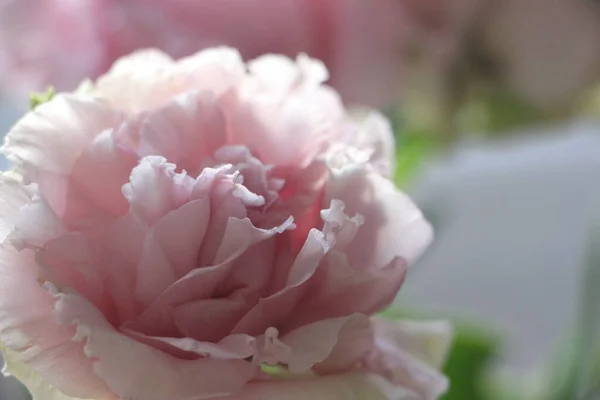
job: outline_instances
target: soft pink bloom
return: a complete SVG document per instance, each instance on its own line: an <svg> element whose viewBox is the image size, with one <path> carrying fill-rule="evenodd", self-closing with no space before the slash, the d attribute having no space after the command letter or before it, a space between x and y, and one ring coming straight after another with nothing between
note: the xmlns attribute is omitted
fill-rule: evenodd
<svg viewBox="0 0 600 400"><path fill-rule="evenodd" d="M201 49L218 45L237 47L246 60L268 53L284 54L293 57L302 52L324 61L331 73L330 84L340 92L345 101L379 106L388 104L398 97L406 44L406 25L403 1L394 0L167 0L15 0L0 9L0 79L5 79L3 85L20 85L23 90L42 89L51 83L62 90L72 90L83 78L93 78L106 71L116 59L139 48L156 47L177 58L191 54Z"/></svg>
<svg viewBox="0 0 600 400"><path fill-rule="evenodd" d="M448 326L444 323L423 324L385 321L371 316L391 303L404 279L407 266L421 254L431 240L432 229L409 198L397 190L392 182L394 145L388 122L376 112L347 113L335 91L321 84L328 76L324 65L301 55L296 62L281 56L264 56L245 65L237 51L218 47L175 62L156 50L141 51L121 60L93 85L71 94L61 94L27 114L9 133L3 149L16 168L1 178L0 333L11 370L34 390L87 399L193 400L228 395L235 399L298 398L306 391L314 398L343 399L434 399L446 390L447 382L438 370L448 344ZM303 380L285 381L260 373L260 364L281 365L294 374L305 374Z"/></svg>

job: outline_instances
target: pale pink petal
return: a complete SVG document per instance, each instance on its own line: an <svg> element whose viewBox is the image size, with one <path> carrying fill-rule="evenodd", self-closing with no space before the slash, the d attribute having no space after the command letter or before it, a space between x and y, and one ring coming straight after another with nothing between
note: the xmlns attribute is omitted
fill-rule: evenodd
<svg viewBox="0 0 600 400"><path fill-rule="evenodd" d="M215 259L215 263L221 263L234 258L236 254L241 254L251 246L255 244L294 228L293 218L291 217L284 221L278 226L273 227L269 229L261 229L254 226L249 219L239 219L231 217L228 222L223 239L218 249Z"/></svg>
<svg viewBox="0 0 600 400"><path fill-rule="evenodd" d="M0 173L0 192L2 195L0 198L0 243L4 241L8 235L12 232L19 218L19 213L20 208L31 201L32 194L22 183L22 178L19 174L12 172Z"/></svg>
<svg viewBox="0 0 600 400"><path fill-rule="evenodd" d="M233 335L227 336L215 343L209 342L203 342L190 338L149 337L139 333L127 331L126 334L132 334L135 339L151 345L156 348L160 348L169 353L178 353L182 359L185 354L193 354L197 356L208 357L213 359L230 360L238 360L247 359L253 356L256 352L256 339L247 335Z"/></svg>
<svg viewBox="0 0 600 400"><path fill-rule="evenodd" d="M142 307L135 295L135 287L139 262L145 241L145 236L148 230L146 224L140 221L133 213L129 212L111 223L107 228L105 238L100 249L99 263L102 267L106 276L106 285L114 304L119 320L123 323L136 317L141 312Z"/></svg>
<svg viewBox="0 0 600 400"><path fill-rule="evenodd" d="M274 55L256 60L255 68L261 72L256 76L250 73L249 77L236 93L225 99L224 106L230 118L233 134L232 139L234 144L246 144L263 163L284 166L307 166L314 157L326 147L328 143L342 133L340 127L344 119L344 110L340 99L336 92L325 86L319 86L318 81L322 79L321 68L312 61L306 59L295 65ZM271 69L278 79L285 81L283 86L275 85L265 77ZM287 65L293 71L280 71L280 63ZM301 64L309 64L302 68Z"/></svg>
<svg viewBox="0 0 600 400"><path fill-rule="evenodd" d="M347 140L356 148L369 153L369 161L380 174L387 178L392 179L395 173L395 160L396 148L393 131L389 121L379 112L368 109L354 109L350 115L355 125L351 136Z"/></svg>
<svg viewBox="0 0 600 400"><path fill-rule="evenodd" d="M298 306L294 312L294 318L284 325L288 328L299 326L306 323L324 318L336 318L354 312L359 312L369 315L381 311L393 302L405 278L407 266L405 260L398 258L394 259L389 265L381 268L370 268L366 270L358 270L351 267L344 254L334 251L327 256L327 261L318 271L314 279L315 282L311 288L311 294L302 302Z"/></svg>
<svg viewBox="0 0 600 400"><path fill-rule="evenodd" d="M283 263L276 266L275 270L284 270L287 274L282 288L275 286L275 292L267 297L260 299L255 307L250 310L238 323L233 332L238 333L258 334L271 326L282 326L291 329L316 320L320 317L327 318L346 316L353 313L351 306L342 309L349 311L340 313L334 310L333 315L327 315L329 308L319 303L320 311L314 315L309 312L303 314L301 310L304 302L310 303L310 297L307 292L319 287L319 275L327 273L320 270L330 268L324 261L327 254L337 246L345 247L352 241L362 222L362 217L358 216L349 219L343 212L343 204L336 200L331 202L331 207L321 213L325 224L321 231L313 228L309 233L303 246L289 268ZM369 300L366 307L374 307L373 301L378 305L384 305L391 300L388 289L384 292L373 292L375 300ZM390 281L393 287L397 287L401 280L397 278ZM294 316L287 321L286 317L293 311L298 311ZM347 287L337 286L341 289L336 294L342 294ZM334 291L338 282L327 288ZM278 276L273 277L279 282ZM350 304L355 305L354 299ZM297 324L296 317L300 317ZM307 299L302 298L306 295Z"/></svg>
<svg viewBox="0 0 600 400"><path fill-rule="evenodd" d="M70 182L71 187L75 186L78 191L85 195L87 202L114 216L124 215L128 209L128 204L122 193L122 186L128 182L131 171L137 164L137 158L119 148L118 143L115 143L114 130L106 130L95 137L74 164Z"/></svg>
<svg viewBox="0 0 600 400"><path fill-rule="evenodd" d="M70 287L87 298L91 302L110 320L114 322L113 304L107 295L102 268L92 256L93 249L90 249L85 237L80 232L71 233L46 241L43 247L36 252L36 261L40 269L40 279L64 287Z"/></svg>
<svg viewBox="0 0 600 400"><path fill-rule="evenodd" d="M321 231L311 229L304 245L293 263L291 269L298 271L295 275L293 281L288 281L287 286L275 293L265 298L261 298L258 302L238 323L232 332L257 335L263 332L270 326L276 326L284 321L294 309L308 288L303 286L312 276L332 244L326 239Z"/></svg>
<svg viewBox="0 0 600 400"><path fill-rule="evenodd" d="M173 316L175 323L182 334L186 337L193 338L200 341L215 342L229 334L238 321L247 311L252 306L242 300L222 298L214 298L212 299L199 300L180 305L174 309Z"/></svg>
<svg viewBox="0 0 600 400"><path fill-rule="evenodd" d="M419 394L423 400L436 400L447 391L449 384L448 380L439 370L440 365L444 359L450 343L450 330L447 324L419 325L404 324L397 321L376 320L374 321L376 350L367 359L364 365L367 370L383 375L395 384L408 388Z"/></svg>
<svg viewBox="0 0 600 400"><path fill-rule="evenodd" d="M106 75L99 78L94 88L97 93L108 101L111 106L132 114L156 107L167 100L159 95L165 95L156 84L156 77L172 67L174 62L170 56L158 50L148 49L135 51L131 54L116 61Z"/></svg>
<svg viewBox="0 0 600 400"><path fill-rule="evenodd" d="M328 79L329 74L324 64L320 61L308 58L305 54L298 55L297 62L289 58L281 55L268 54L259 57L249 62L248 67L249 72L252 79L247 83L254 90L261 94L272 96L276 99L283 100L292 92L304 86L317 88Z"/></svg>
<svg viewBox="0 0 600 400"><path fill-rule="evenodd" d="M225 146L214 152L214 159L217 164L232 164L232 170L238 171L243 179L243 184L248 190L262 198L265 205L269 207L275 204L279 197L278 193L287 182L283 179L273 176L273 166L264 165L259 159L254 157L246 146ZM254 219L259 219L263 215L258 214Z"/></svg>
<svg viewBox="0 0 600 400"><path fill-rule="evenodd" d="M245 67L239 54L236 50L223 47L208 50L189 57L176 63L167 55L157 50L140 50L127 57L120 59L108 73L97 81L96 92L108 100L112 106L130 113L137 113L161 106L173 97L181 93L189 91L210 91L216 94L223 93L240 80L245 75Z"/></svg>
<svg viewBox="0 0 600 400"><path fill-rule="evenodd" d="M4 347L0 347L4 364L2 374L6 377L13 377L26 386L27 390L32 397L37 400L92 400L90 399L83 399L65 395L62 391L52 385L41 375L25 363L20 360L18 354ZM115 396L107 393L102 399L95 400L117 400Z"/></svg>
<svg viewBox="0 0 600 400"><path fill-rule="evenodd" d="M173 311L174 321L180 331L186 336L200 340L218 340L230 333L239 321L267 291L271 276L271 271L277 266L275 262L277 248L274 240L263 240L251 246L237 259L233 263L228 272L227 278L220 282L212 296L217 298L196 300L177 306Z"/></svg>
<svg viewBox="0 0 600 400"><path fill-rule="evenodd" d="M153 336L175 336L179 334L178 329L174 322L173 311L176 306L192 301L196 299L207 298L214 292L219 284L224 281L230 270L233 260L228 260L222 264L209 267L198 268L191 271L185 276L173 283L138 316L126 325L128 329L148 335Z"/></svg>
<svg viewBox="0 0 600 400"><path fill-rule="evenodd" d="M42 247L46 241L56 238L66 233L67 229L59 217L54 212L46 200L36 191L33 191L32 198L18 210L15 210L13 230L8 236L8 241L18 249L27 248L38 249Z"/></svg>
<svg viewBox="0 0 600 400"><path fill-rule="evenodd" d="M284 187L279 193L279 202L275 204L272 211L274 214L281 213L289 213L294 216L297 226L296 230L292 233L291 244L293 253L297 252L301 249L308 234L311 229L316 226L320 226L321 222L320 212L322 208L323 200L323 185L328 176L329 172L325 162L321 160L315 160L307 167L298 171L293 169L283 170L276 169L274 174L285 181ZM276 280L280 283L277 287L281 287L286 279L287 271L281 271L285 275Z"/></svg>
<svg viewBox="0 0 600 400"><path fill-rule="evenodd" d="M213 93L206 91L201 92L191 91L176 96L160 108L131 117L120 128L116 136L120 143L129 148L139 157L159 154L178 167L178 170L184 170L193 176L197 176L216 151L227 143L227 132L225 117Z"/></svg>
<svg viewBox="0 0 600 400"><path fill-rule="evenodd" d="M187 202L190 198L194 180L185 173L175 174L176 166L160 156L148 156L143 158L138 166L132 171L129 183L123 186L123 194L129 203L131 208L141 220L149 225L153 224L171 210L178 208Z"/></svg>
<svg viewBox="0 0 600 400"><path fill-rule="evenodd" d="M436 368L441 368L446 360L452 341L453 331L451 324L447 321L443 320L433 321L420 321L400 320L394 321L383 318L374 318L373 322L376 332L379 337L384 337L389 341L395 343L397 347L404 349L420 360Z"/></svg>
<svg viewBox="0 0 600 400"><path fill-rule="evenodd" d="M31 252L16 253L13 249L2 247L0 251L0 291L3 295L0 305L0 337L3 345L12 351L17 361L25 363L44 378L47 382L67 395L84 398L96 398L100 399L111 398L110 391L101 379L93 374L91 361L84 356L82 345L70 341L75 334L75 328L57 325L53 318L52 311L55 301L40 284L38 278L38 269Z"/></svg>
<svg viewBox="0 0 600 400"><path fill-rule="evenodd" d="M405 259L410 264L420 256L432 240L433 233L430 225L424 218L421 212L407 196L399 191L392 182L387 179L363 166L350 166L339 172L334 173L326 187L326 195L328 199L340 199L345 205L348 215L361 214L365 222L359 230L354 240L357 246L349 245L346 253L349 261L355 269L366 269L372 267L380 267L388 264L397 257Z"/></svg>
<svg viewBox="0 0 600 400"><path fill-rule="evenodd" d="M186 203L179 208L169 212L155 223L147 234L146 240L139 264L136 287L136 296L143 304L148 305L174 282L196 267L200 247L207 229L210 216L210 206L208 198L204 198Z"/></svg>
<svg viewBox="0 0 600 400"><path fill-rule="evenodd" d="M97 192L87 192L90 186L77 187L77 180L70 176L79 159L97 136L106 130L118 125L121 118L120 114L97 99L74 95L59 95L55 99L36 108L19 121L7 135L2 150L10 160L16 163L18 168L24 172L25 181L35 181L48 202L59 216L72 216L88 214L98 200L89 201ZM101 182L105 178L96 172L93 179L88 176L88 180L97 180Z"/></svg>
<svg viewBox="0 0 600 400"><path fill-rule="evenodd" d="M406 269L406 262L402 259L397 257L385 266L373 266L366 268L360 265L356 269L344 252L349 245L354 243L356 236L365 222L361 214L351 217L345 214L345 205L339 200L332 200L330 208L322 211L321 215L325 223L323 230L326 236L332 238L333 248L324 258L320 267L316 272L311 287L311 294L299 304L294 313L294 318L284 326L288 329L321 319L342 317L357 312L369 315L382 310L392 302L404 280ZM289 276L292 277L295 271L292 269Z"/></svg>
<svg viewBox="0 0 600 400"><path fill-rule="evenodd" d="M368 317L361 314L354 314L348 317L322 320L303 326L283 335L279 340L291 349L291 353L288 359L278 361L286 364L290 371L296 373L308 372L312 367L321 372L340 372L351 368L358 364L371 350L373 346L373 334Z"/></svg>
<svg viewBox="0 0 600 400"><path fill-rule="evenodd" d="M262 242L293 228L293 220L290 218L281 225L268 230L258 229L247 219L240 220L235 218L230 218L226 227L223 242L217 251L216 264L191 270L188 274L174 282L159 295L135 321L128 325L128 328L151 336L166 335L173 335L177 330L174 319L174 310L177 306L199 300L210 298L220 285L225 285L226 279L237 259L243 256L245 251L255 244Z"/></svg>
<svg viewBox="0 0 600 400"><path fill-rule="evenodd" d="M93 360L94 372L121 398L141 398L145 400L185 400L217 397L238 393L256 372L256 367L247 361L206 359L190 360L181 360L132 339L116 331L90 303L76 294L66 294L56 293L58 300L55 313L60 323L77 326L77 334L74 339L83 343L86 356ZM130 372L123 375L123 371Z"/></svg>
<svg viewBox="0 0 600 400"><path fill-rule="evenodd" d="M230 293L237 298L241 298L249 304L254 304L261 297L268 293L274 269L279 265L278 260L279 255L278 252L277 242L283 242L288 234L294 231L291 225L287 229L285 235L278 236L276 240L265 240L257 243L247 249L243 256L234 263L227 280L220 285L220 293ZM290 225L292 220L287 220Z"/></svg>
<svg viewBox="0 0 600 400"><path fill-rule="evenodd" d="M30 179L39 179L42 172L49 172L69 174L75 162L94 138L106 129L110 129L117 125L121 117L119 113L109 107L105 103L93 98L69 94L65 95L60 94L51 101L43 104L27 114L15 125L7 135L2 150L10 160L20 165L26 171L25 178Z"/></svg>
<svg viewBox="0 0 600 400"><path fill-rule="evenodd" d="M245 200L253 201L257 199L241 185L239 177L231 175L225 175L224 171L228 170L229 166L223 166L220 171L205 168L195 184L193 196L208 195L211 203L211 216L206 236L199 253L198 266L208 266L220 263L217 258L223 259L228 257L221 248L230 222L247 218L248 212ZM224 243L231 251L231 245L237 242L233 240L228 240ZM229 235L237 235L230 227ZM249 195L247 199L244 198Z"/></svg>
<svg viewBox="0 0 600 400"><path fill-rule="evenodd" d="M303 400L307 399L320 400L421 400L418 396L409 390L393 386L383 378L376 375L357 373L344 374L307 378L251 383L247 385L241 395L223 398L223 400Z"/></svg>

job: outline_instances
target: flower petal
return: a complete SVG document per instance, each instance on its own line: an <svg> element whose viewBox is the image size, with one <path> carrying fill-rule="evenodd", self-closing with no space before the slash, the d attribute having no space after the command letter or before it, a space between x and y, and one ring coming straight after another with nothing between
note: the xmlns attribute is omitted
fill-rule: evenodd
<svg viewBox="0 0 600 400"><path fill-rule="evenodd" d="M393 132L389 121L379 112L367 109L356 109L351 111L350 115L356 126L354 133L349 139L352 146L360 150L369 152L369 163L374 166L375 170L388 179L392 179L395 172L395 159L396 147Z"/></svg>
<svg viewBox="0 0 600 400"><path fill-rule="evenodd" d="M191 338L181 338L151 337L135 332L127 332L127 334L132 334L135 339L153 346L169 353L173 353L174 348L181 352L176 352L182 359L185 354L193 354L197 356L208 357L215 359L228 360L236 360L247 359L256 353L256 339L247 335L230 335L225 337L216 343L199 341Z"/></svg>
<svg viewBox="0 0 600 400"><path fill-rule="evenodd" d="M98 80L96 88L98 94L107 99L111 105L128 113L137 113L161 106L174 96L187 91L209 91L218 94L223 93L242 78L245 74L245 66L237 50L224 47L207 50L175 62L167 55L157 50L140 50L117 61L109 72Z"/></svg>
<svg viewBox="0 0 600 400"><path fill-rule="evenodd" d="M57 173L69 173L76 160L91 141L104 130L114 127L121 118L120 114L97 99L69 94L62 94L57 96L51 101L43 104L25 115L12 129L7 135L2 150L6 154L8 159L20 165L26 172L25 176L29 179L37 178L42 170Z"/></svg>
<svg viewBox="0 0 600 400"><path fill-rule="evenodd" d="M326 201L333 199L339 199L345 204L347 214L359 214L363 216L365 222L359 230L354 240L357 246L349 245L346 251L349 260L355 269L365 269L371 267L379 267L387 265L397 257L407 260L410 265L420 256L432 240L433 233L431 227L425 219L420 211L406 195L397 190L393 183L379 174L361 166L349 166L342 171L334 172L326 187Z"/></svg>
<svg viewBox="0 0 600 400"><path fill-rule="evenodd" d="M169 212L156 223L150 230L147 235L138 270L136 289L136 296L143 304L148 305L174 282L196 267L198 252L207 230L210 217L210 206L208 198L204 198L186 203L178 209Z"/></svg>
<svg viewBox="0 0 600 400"><path fill-rule="evenodd" d="M128 182L131 171L137 164L137 159L122 149L116 141L113 130L106 130L97 135L74 164L71 176L70 185L85 195L87 202L114 216L123 215L128 209L128 204L122 193L122 186Z"/></svg>
<svg viewBox="0 0 600 400"><path fill-rule="evenodd" d="M230 273L235 261L254 245L267 240L293 227L293 219L288 219L278 226L271 229L260 229L253 226L249 219L243 219L229 218L222 242L216 251L216 264L193 269L183 277L173 283L160 294L136 320L127 326L130 329L153 336L163 335L170 336L176 329L174 318L174 307L197 300L208 299Z"/></svg>
<svg viewBox="0 0 600 400"><path fill-rule="evenodd" d="M407 351L422 361L435 368L441 368L446 359L451 345L453 330L451 324L447 321L443 320L431 321L412 321L402 320L394 321L382 318L374 318L373 321L376 331L379 337L384 337L391 342L395 342L397 346Z"/></svg>
<svg viewBox="0 0 600 400"><path fill-rule="evenodd" d="M41 105L21 119L7 135L2 150L10 160L16 163L18 169L23 171L25 182L37 182L41 192L58 216L65 217L75 217L89 214L93 207L100 205L103 209L119 206L113 201L114 189L97 198L98 190L89 190L101 185L103 191L113 181L103 181L103 172L118 169L120 164L108 163L93 174L93 178L89 176L70 175L78 164L82 167L98 166L95 151L85 152L99 134L118 125L122 117L119 113L97 99L74 95L59 95L51 101ZM106 155L113 151L108 147L103 145L98 148ZM86 184L88 180L92 180L96 186ZM78 162L81 156L90 160ZM111 155L113 161L119 157Z"/></svg>
<svg viewBox="0 0 600 400"><path fill-rule="evenodd" d="M213 93L192 91L181 94L168 101L164 106L141 114L134 115L121 125L115 135L120 143L125 147L129 148L139 157L155 155L161 155L171 163L176 164L179 171L184 170L193 176L197 176L216 151L227 143L227 131L225 117L216 97Z"/></svg>
<svg viewBox="0 0 600 400"><path fill-rule="evenodd" d="M26 386L29 392L35 400L99 400L101 399L84 399L67 396L59 391L56 387L52 387L42 376L26 364L19 360L19 356L14 352L5 348L1 349L5 365L3 371L4 376L13 376ZM116 397L106 397L102 400L117 400Z"/></svg>
<svg viewBox="0 0 600 400"><path fill-rule="evenodd" d="M142 159L137 167L132 171L129 183L123 186L123 194L128 201L132 210L137 214L139 218L150 226L170 211L178 208L189 200L194 180L184 173L180 174L175 173L176 166L160 156L147 156Z"/></svg>
<svg viewBox="0 0 600 400"><path fill-rule="evenodd" d="M370 268L366 270L354 270L344 255L334 251L327 256L327 260L317 273L311 288L311 295L298 305L294 313L294 318L284 325L287 329L317 320L327 318L335 318L358 312L370 315L382 310L393 302L404 280L406 273L406 262L399 258L394 259L390 264L382 268Z"/></svg>
<svg viewBox="0 0 600 400"><path fill-rule="evenodd" d="M373 347L373 334L368 317L361 314L354 314L347 317L317 321L311 324L303 326L283 335L279 340L290 349L289 359L278 361L287 365L289 370L294 373L306 372L315 367L318 372L339 372L349 369L359 363Z"/></svg>
<svg viewBox="0 0 600 400"><path fill-rule="evenodd" d="M233 144L243 144L249 147L263 163L281 166L305 167L334 140L343 133L344 109L339 95L331 88L318 84L327 75L321 63L300 56L296 63L279 56L268 55L255 60L251 65L249 75L242 85L233 93L223 100L223 106L230 118Z"/></svg>
<svg viewBox="0 0 600 400"><path fill-rule="evenodd" d="M111 398L111 392L100 378L93 373L91 361L84 356L82 344L70 342L76 331L71 327L58 325L53 318L52 311L55 301L39 283L37 266L30 251L17 252L13 249L2 247L0 251L0 295L0 339L3 346L7 349L12 362L18 365L24 363L49 384L66 395L85 398L104 399ZM42 384L36 378L32 384Z"/></svg>
<svg viewBox="0 0 600 400"><path fill-rule="evenodd" d="M22 183L22 178L19 174L12 172L0 173L0 192L2 195L0 198L0 243L4 241L9 234L13 231L18 219L20 208L31 201L31 192L25 188Z"/></svg>
<svg viewBox="0 0 600 400"><path fill-rule="evenodd" d="M58 299L55 314L59 323L77 326L77 336L73 339L82 342L86 355L93 360L95 373L104 380L119 398L129 398L149 400L182 400L211 398L238 393L242 388L256 373L256 367L249 362L241 360L222 360L208 359L186 360L178 359L145 344L136 341L116 331L88 301L78 295L54 292ZM124 375L122 371L129 371Z"/></svg>
<svg viewBox="0 0 600 400"><path fill-rule="evenodd" d="M449 343L450 330L447 324L436 323L432 325L423 324L417 325L394 321L376 320L374 325L376 337L376 349L367 359L364 365L367 370L385 376L393 383L410 389L419 394L423 400L436 400L447 391L449 384L448 379L437 369L445 356Z"/></svg>
<svg viewBox="0 0 600 400"><path fill-rule="evenodd" d="M297 257L293 262L291 269L299 272L294 275L294 280L288 282L284 288L265 298L261 298L258 302L236 325L231 333L243 333L253 335L259 335L271 326L277 326L287 318L294 309L307 289L304 285L313 275L330 246L323 233L316 229L312 229ZM275 269L281 268L278 264Z"/></svg>
<svg viewBox="0 0 600 400"><path fill-rule="evenodd" d="M361 214L350 218L345 212L345 205L339 200L332 200L329 209L321 211L321 215L325 223L323 230L326 236L332 237L333 247L323 259L320 266L312 279L311 294L299 304L294 313L294 318L284 326L289 329L321 319L343 317L353 313L362 313L370 315L381 310L392 302L404 280L406 269L406 262L401 258L397 257L384 267L375 265L365 268L361 265L355 266L348 258L345 252L350 244L354 243L356 236L360 231L365 221ZM290 276L295 272L292 268Z"/></svg>

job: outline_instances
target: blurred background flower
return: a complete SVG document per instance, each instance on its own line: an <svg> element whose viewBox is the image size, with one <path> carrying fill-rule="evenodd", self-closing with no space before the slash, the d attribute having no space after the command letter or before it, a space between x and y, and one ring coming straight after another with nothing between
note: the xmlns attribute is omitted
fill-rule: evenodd
<svg viewBox="0 0 600 400"><path fill-rule="evenodd" d="M170 0L19 0L4 4L0 25L3 54L3 79L19 91L37 89L49 84L56 85L59 90L73 89L84 77L95 77L108 68L114 60L138 48L157 47L178 58L207 47L226 45L238 48L246 60L265 53L278 53L294 57L301 51L325 62L331 72L331 84L339 90L346 101L378 106L392 103L400 89L398 81L402 71L403 51L408 27L402 2L394 0L374 0L367 2L359 0L230 0L210 1Z"/></svg>
<svg viewBox="0 0 600 400"><path fill-rule="evenodd" d="M295 56L299 51L324 60L333 75L329 83L341 92L346 103L361 103L382 107L394 121L397 140L397 182L411 192L436 225L437 242L420 264L413 269L391 315L454 316L460 330L446 370L455 379L446 400L547 400L575 380L568 372L555 370L557 364L566 365L565 371L578 371L569 343L581 341L581 310L595 310L582 299L582 283L592 267L583 262L590 216L600 203L598 172L600 165L600 5L597 0L209 0L0 0L0 115L0 127L4 133L28 103L27 94L54 85L59 90L71 90L84 78L103 74L114 59L137 48L156 46L178 58L208 46L223 44L239 47L245 59L270 51Z"/></svg>

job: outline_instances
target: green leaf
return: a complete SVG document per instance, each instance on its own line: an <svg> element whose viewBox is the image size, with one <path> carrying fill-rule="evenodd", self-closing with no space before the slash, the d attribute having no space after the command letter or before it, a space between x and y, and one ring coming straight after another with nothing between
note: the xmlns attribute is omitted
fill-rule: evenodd
<svg viewBox="0 0 600 400"><path fill-rule="evenodd" d="M44 92L35 92L30 95L30 109L33 110L40 105L50 101L54 98L55 94L55 89L51 86Z"/></svg>
<svg viewBox="0 0 600 400"><path fill-rule="evenodd" d="M450 389L447 394L441 398L444 400L487 400L484 384L488 366L497 354L499 343L495 337L476 328L465 326L457 327L455 340L445 367L445 371L451 382Z"/></svg>

